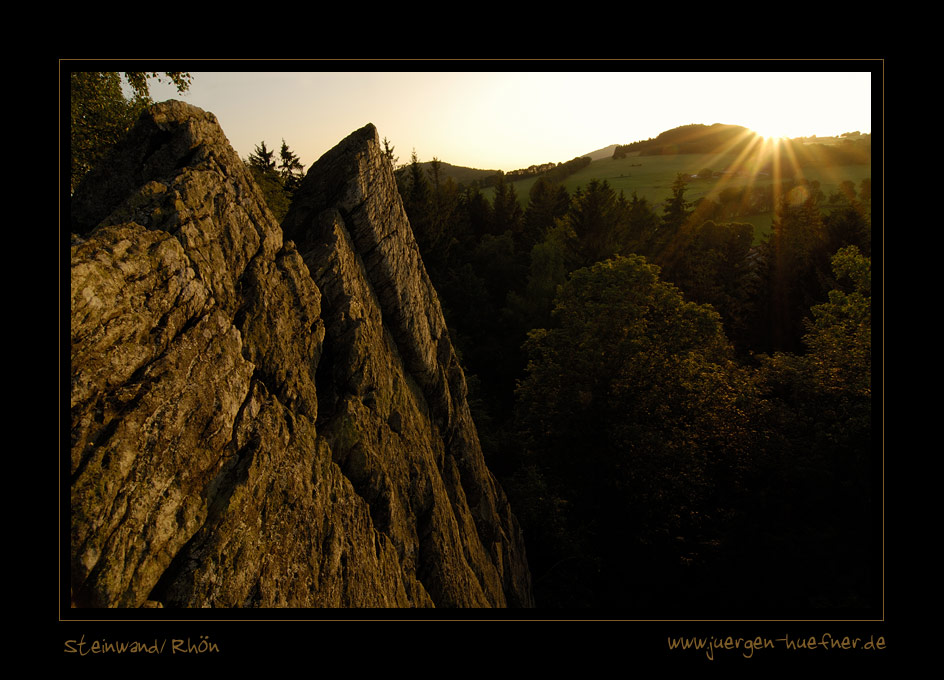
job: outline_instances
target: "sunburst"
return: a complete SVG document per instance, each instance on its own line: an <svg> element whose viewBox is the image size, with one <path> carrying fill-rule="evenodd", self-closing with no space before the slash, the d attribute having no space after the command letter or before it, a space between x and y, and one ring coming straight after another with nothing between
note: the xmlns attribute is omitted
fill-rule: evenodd
<svg viewBox="0 0 944 680"><path fill-rule="evenodd" d="M769 127L763 126L765 127L755 127L751 128L751 132L762 138L767 142L774 142L787 139L791 136L782 132L782 129L775 126Z"/></svg>
<svg viewBox="0 0 944 680"><path fill-rule="evenodd" d="M748 191L760 180L770 179L774 188L775 201L779 200L784 172L784 163L791 166L790 176L801 176L800 166L793 153L787 137L780 135L763 135L755 129L745 129L743 135L731 142L729 148L740 147L740 151L737 157L729 166L725 178L718 182L708 194L709 198L715 198L737 176L746 181Z"/></svg>
<svg viewBox="0 0 944 680"><path fill-rule="evenodd" d="M802 180L801 164L795 154L789 138L782 135L763 135L753 129L744 128L742 134L728 141L726 145L717 151L722 154L736 151L736 155L719 178L705 195L706 199L716 200L727 186L743 186L748 194L756 185L770 182L772 189L772 205L778 206L787 191L791 190L796 180ZM689 216L689 228L703 218L698 209ZM668 252L681 245L681 241L668 244Z"/></svg>

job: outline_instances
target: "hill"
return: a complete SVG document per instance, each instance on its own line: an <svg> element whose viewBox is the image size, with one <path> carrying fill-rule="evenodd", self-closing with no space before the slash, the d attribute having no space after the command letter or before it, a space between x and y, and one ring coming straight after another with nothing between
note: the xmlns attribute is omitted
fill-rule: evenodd
<svg viewBox="0 0 944 680"><path fill-rule="evenodd" d="M612 187L628 196L634 192L657 207L670 196L673 182L680 173L690 179L686 197L690 201L718 195L721 191L766 190L775 183L775 176L790 182L805 180L817 186L827 196L837 192L842 181L851 181L857 185L871 174L871 135L855 132L827 138L812 137L780 140L778 150L746 127L726 124L692 124L664 131L654 138L599 149L564 163L550 163L504 174L505 180L513 185L521 207L526 209L531 188L540 176L552 177L572 194L579 187L587 185L591 179L606 180ZM440 173L460 184L478 186L489 199L498 171L467 168L440 162ZM738 215L739 220L754 224L758 240L770 230L771 218L769 211ZM419 164L426 170L432 164L428 162Z"/></svg>
<svg viewBox="0 0 944 680"><path fill-rule="evenodd" d="M743 126L719 124L707 125L693 124L675 128L662 132L656 138L615 147L613 158L619 158L634 152L645 155L689 154L718 152L722 150L743 149L757 135Z"/></svg>
<svg viewBox="0 0 944 680"><path fill-rule="evenodd" d="M444 178L452 178L457 184L468 186L486 179L497 174L499 170L489 170L477 169L454 165L440 161L440 175ZM420 166L428 175L433 162L428 161L419 163ZM409 164L398 167L395 174L399 177L404 173L408 172Z"/></svg>
<svg viewBox="0 0 944 680"><path fill-rule="evenodd" d="M729 125L691 125L663 132L654 139L617 147L611 157L595 159L560 182L571 195L594 179L607 181L615 190L629 197L633 192L658 207L671 195L673 183L679 174L689 179L685 198L692 202L707 198L719 201L723 191L728 195L745 191L768 192L777 182L808 182L828 196L838 192L842 181L852 181L857 187L863 179L871 177L871 136L854 133L832 138L802 138L780 141L778 146L768 143L747 128ZM772 212L746 210L737 216L737 221L750 222L755 226L755 239L760 240L770 231ZM530 191L537 178L530 178L512 183L523 208L527 206Z"/></svg>
<svg viewBox="0 0 944 680"><path fill-rule="evenodd" d="M589 153L582 154L581 157L589 157L593 161L612 157L614 152L620 146L616 144L612 144L608 146Z"/></svg>

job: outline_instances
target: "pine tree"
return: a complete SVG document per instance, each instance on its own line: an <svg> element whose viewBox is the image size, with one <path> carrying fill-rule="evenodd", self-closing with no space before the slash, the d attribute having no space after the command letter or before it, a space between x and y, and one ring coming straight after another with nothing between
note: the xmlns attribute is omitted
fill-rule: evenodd
<svg viewBox="0 0 944 680"><path fill-rule="evenodd" d="M303 176L304 166L297 155L290 150L283 137L280 153L280 159L279 170L284 187L289 194L293 194L297 189L301 182Z"/></svg>
<svg viewBox="0 0 944 680"><path fill-rule="evenodd" d="M256 146L253 153L249 156L248 163L251 167L255 168L265 173L276 170L276 163L274 159L274 151L267 148L264 140Z"/></svg>
<svg viewBox="0 0 944 680"><path fill-rule="evenodd" d="M488 200L476 186L466 187L462 200L462 209L468 220L469 230L472 238L477 241L488 232L492 219L491 215L492 211L491 205Z"/></svg>
<svg viewBox="0 0 944 680"><path fill-rule="evenodd" d="M254 151L245 162L251 173L257 185L263 194L269 209L279 222L284 217L288 210L290 199L276 165L274 150L269 150L263 140L256 146Z"/></svg>
<svg viewBox="0 0 944 680"><path fill-rule="evenodd" d="M524 225L522 231L522 236L518 245L521 252L527 252L535 245L543 241L549 230L553 228L556 221L565 215L570 204L570 197L565 188L540 176L533 185L529 193L529 203L524 215Z"/></svg>
<svg viewBox="0 0 944 680"><path fill-rule="evenodd" d="M687 182L680 172L673 183L671 196L664 201L662 223L656 236L652 255L654 261L665 269L671 270L692 237L690 219L693 214L692 204L686 200L684 196Z"/></svg>
<svg viewBox="0 0 944 680"><path fill-rule="evenodd" d="M430 252L434 241L431 215L432 191L427 177L414 149L411 155L411 161L408 174L409 180L403 200L408 217L416 239L422 253Z"/></svg>
<svg viewBox="0 0 944 680"><path fill-rule="evenodd" d="M645 197L640 198L635 190L627 206L627 221L624 237L626 241L626 251L638 253L649 257L654 249L656 236L659 230L660 221L658 216Z"/></svg>
<svg viewBox="0 0 944 680"><path fill-rule="evenodd" d="M568 248L571 261L571 269L589 266L614 256L622 249L622 237L626 221L626 205L605 180L601 182L593 178L585 189L576 191L564 221L568 228Z"/></svg>
<svg viewBox="0 0 944 680"><path fill-rule="evenodd" d="M385 156L391 164L391 165L395 170L399 158L394 155L394 151L395 147L391 145L386 136L383 141L384 153Z"/></svg>
<svg viewBox="0 0 944 680"><path fill-rule="evenodd" d="M499 172L497 180L493 202L491 233L495 235L501 235L507 231L515 235L519 233L523 224L523 212L520 206L514 185L505 182L504 173Z"/></svg>
<svg viewBox="0 0 944 680"><path fill-rule="evenodd" d="M431 277L444 278L450 265L450 253L456 229L458 201L456 184L449 178L442 175L441 161L435 156L430 164L428 172L431 183L428 210L427 232L424 236L426 241L423 255L427 268L432 270Z"/></svg>
<svg viewBox="0 0 944 680"><path fill-rule="evenodd" d="M800 351L803 328L803 320L811 306L825 301L827 291L824 287L829 278L830 266L825 230L819 209L810 198L791 198L792 193L783 197L772 226L772 232L766 245L768 256L767 291L762 293L769 300L770 318L770 346L776 350Z"/></svg>

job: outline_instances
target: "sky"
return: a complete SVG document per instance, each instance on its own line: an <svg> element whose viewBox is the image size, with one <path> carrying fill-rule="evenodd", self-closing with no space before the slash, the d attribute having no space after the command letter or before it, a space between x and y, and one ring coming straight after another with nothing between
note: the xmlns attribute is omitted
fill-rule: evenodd
<svg viewBox="0 0 944 680"><path fill-rule="evenodd" d="M320 72L193 72L190 91L179 95L174 88L152 82L151 93L155 101L178 98L215 114L231 144L243 159L262 141L277 152L283 139L308 167L350 133L373 122L381 139L388 139L400 164L408 163L414 150L420 161L438 160L459 166L508 171L548 162L563 162L611 145L643 140L680 125L720 123L745 126L767 136L830 136L852 131L872 132L872 75L866 66L860 71L647 72L643 71L527 72L502 71Z"/></svg>

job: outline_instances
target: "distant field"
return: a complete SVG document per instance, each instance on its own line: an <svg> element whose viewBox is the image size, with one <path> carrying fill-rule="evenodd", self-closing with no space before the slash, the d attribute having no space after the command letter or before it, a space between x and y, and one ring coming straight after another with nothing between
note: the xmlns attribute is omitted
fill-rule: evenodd
<svg viewBox="0 0 944 680"><path fill-rule="evenodd" d="M635 191L641 197L645 197L657 211L661 211L661 205L671 194L671 187L678 173L693 175L706 168L718 173L734 165L736 158L730 154L686 154L688 155L632 156L617 160L610 158L593 161L590 165L566 179L563 184L572 195L579 186L586 186L591 179L606 180L617 192L622 191L627 198ZM842 181L850 180L858 186L863 178L871 177L871 165L846 165L831 167L809 167L803 169L802 176L811 181L819 181L821 189L827 196L835 192ZM695 201L716 188L772 184L770 176L759 175L755 177L739 177L704 180L691 180L686 191L686 200ZM767 214L739 217L736 221L755 224L755 240L760 241L770 230L772 215ZM530 189L536 180L532 178L513 183L522 206L526 209ZM483 192L491 199L492 189Z"/></svg>

